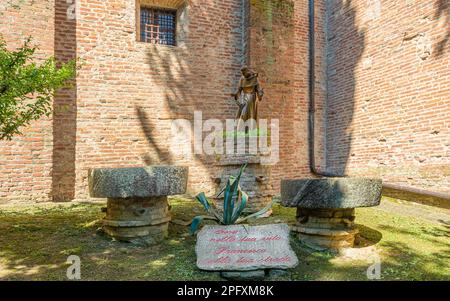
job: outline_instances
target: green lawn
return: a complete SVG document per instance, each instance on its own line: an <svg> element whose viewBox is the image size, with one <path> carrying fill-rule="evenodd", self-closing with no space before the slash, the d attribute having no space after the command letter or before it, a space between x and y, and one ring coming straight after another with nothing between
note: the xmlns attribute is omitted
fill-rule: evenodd
<svg viewBox="0 0 450 301"><path fill-rule="evenodd" d="M221 280L217 273L204 272L197 269L195 263L195 237L189 236L187 227L171 224L170 236L164 244L150 248L146 248L113 241L97 231L103 214L99 211L103 205L74 203L75 204L46 204L30 206L0 206L0 280L66 280L66 260L69 255L78 255L81 259L81 272L83 280ZM357 209L357 219L362 235L361 244L352 256L346 256L320 252L314 252L304 247L292 235L291 243L299 258L300 264L286 275L280 276L276 280L367 280L366 271L373 262L372 255L376 253L381 259L382 280L450 280L450 245L449 226L443 223L439 224L417 218L413 218L373 209ZM186 220L203 213L199 205L193 201L182 199L171 199L173 218ZM275 205L273 217L255 222L259 224L283 222L294 223L295 209L288 209Z"/></svg>

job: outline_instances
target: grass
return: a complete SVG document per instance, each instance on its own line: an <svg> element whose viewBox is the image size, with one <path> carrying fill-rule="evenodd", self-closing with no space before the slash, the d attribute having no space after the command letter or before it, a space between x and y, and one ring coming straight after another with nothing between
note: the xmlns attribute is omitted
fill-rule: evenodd
<svg viewBox="0 0 450 301"><path fill-rule="evenodd" d="M103 205L76 203L72 204L45 204L30 206L0 206L0 280L66 280L67 259L68 255L78 255L81 259L81 275L84 280L220 280L219 274L200 271L196 268L195 237L189 236L187 227L171 224L169 238L159 246L146 248L113 241L97 231L103 214L99 211ZM371 208L357 210L357 219L362 236L361 246L357 250L358 256L338 256L332 253L314 252L304 247L292 235L291 244L299 258L300 264L285 275L279 276L278 280L367 280L366 271L373 262L372 253L375 252L381 258L381 275L383 280L450 280L450 241L448 225L433 223L425 220L408 217ZM173 218L186 220L203 213L200 205L191 200L179 199L171 199ZM293 223L295 218L295 209L290 209L275 205L273 217L256 221L252 224L262 224L284 222Z"/></svg>

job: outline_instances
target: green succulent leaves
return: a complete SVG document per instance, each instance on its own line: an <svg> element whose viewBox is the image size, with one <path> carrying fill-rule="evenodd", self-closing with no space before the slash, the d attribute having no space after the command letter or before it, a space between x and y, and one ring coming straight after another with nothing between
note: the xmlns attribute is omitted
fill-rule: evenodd
<svg viewBox="0 0 450 301"><path fill-rule="evenodd" d="M203 206L208 214L207 216L198 216L194 218L191 224L190 229L191 234L195 234L199 227L202 221L206 219L213 220L222 225L230 225L237 224L252 218L257 218L269 211L272 206L272 203L267 206L258 212L245 217L241 217L249 201L249 196L244 192L239 184L247 164L245 164L241 167L237 176L230 176L224 189L219 193L217 197L224 195L223 210L220 210L214 203L209 201L203 192L197 195L196 198Z"/></svg>

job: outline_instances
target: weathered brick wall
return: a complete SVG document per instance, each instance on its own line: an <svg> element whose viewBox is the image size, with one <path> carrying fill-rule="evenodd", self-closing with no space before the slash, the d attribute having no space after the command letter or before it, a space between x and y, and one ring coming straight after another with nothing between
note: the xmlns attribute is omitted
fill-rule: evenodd
<svg viewBox="0 0 450 301"><path fill-rule="evenodd" d="M280 163L273 167L260 167L270 178L261 188L278 194L280 179L308 175L307 139L308 5L307 0L289 1L189 1L180 9L182 13L179 38L177 47L152 45L136 41L136 0L120 0L110 1L80 0L75 20L67 19L68 4L64 1L56 1L56 6L49 5L48 15L53 18L39 33L33 32L34 36L49 45L47 55L53 54L60 60L78 57L84 62L75 82L76 89L60 91L55 99L53 122L45 117L26 131L36 131L40 126L47 132L45 137L27 136L15 138L14 142L3 144L0 152L9 155L1 169L6 180L2 184L1 196L6 199L17 195L26 199L63 201L87 198L87 172L88 168L137 166L147 164L176 164L190 166L189 191L193 193L204 191L211 193L216 189L213 179L220 168L215 165L215 158L197 154L192 158L173 154L170 149L172 120L179 118L193 119L194 111L202 111L204 119L217 118L223 121L227 118L235 118L236 107L228 95L236 90L241 65L247 62L258 71L267 94L261 107L261 118L280 118ZM317 90L318 123L317 127L318 163L323 166L323 129L322 125L324 89ZM26 143L27 139L39 139L47 142L39 154L44 171L42 182L38 174L29 172L42 167L36 160L27 161L27 151L36 155L36 144ZM44 20L41 9L39 21L22 16L21 22L9 23L11 33L21 32L17 28L39 28L38 23ZM322 33L324 21L321 17L325 5L317 0L318 18L317 27L318 35L316 43L322 48L324 37ZM324 85L325 76L322 50L318 51L317 64L319 88ZM12 181L6 174L23 174L23 182ZM168 5L181 1L162 1ZM151 5L154 0L144 0Z"/></svg>
<svg viewBox="0 0 450 301"><path fill-rule="evenodd" d="M311 176L309 171L308 144L308 52L308 0L291 1L287 0L251 0L250 65L260 73L260 79L266 93L260 107L260 118L272 119L276 118L280 120L280 163L270 168L271 187L275 193L279 193L281 179L286 179ZM324 167L324 119L325 82L324 37L324 1L316 1L316 11L317 17L315 25L317 33L316 40L318 50L316 54L316 81L317 85L316 96L316 148L317 164L318 168Z"/></svg>
<svg viewBox="0 0 450 301"><path fill-rule="evenodd" d="M77 79L77 92L76 181L76 198L87 198L87 172L89 168L135 166L147 164L176 164L190 167L189 187L191 192L211 191L213 170L210 158L199 154L192 158L179 156L170 151L172 120L184 118L192 121L196 110L202 111L204 119L215 118L223 120L235 116L235 106L229 95L235 90L244 52L242 44L242 1L189 1L183 9L183 36L176 47L149 44L136 41L135 16L135 0L100 1L84 0L80 4L81 8L77 31L78 52L85 63Z"/></svg>
<svg viewBox="0 0 450 301"><path fill-rule="evenodd" d="M148 164L176 164L190 167L189 192L215 192L214 180L220 167L213 156L197 155L190 157L171 152L171 122L181 117L193 121L194 111L202 111L204 119L215 118L223 120L235 117L236 107L228 95L236 90L241 65L246 62L258 72L266 94L261 106L260 118L280 119L280 161L276 166L255 168L270 178L260 188L278 194L280 179L310 176L308 165L308 0L279 0L187 1L180 9L179 36L177 47L152 45L136 41L136 0L80 0L76 22L67 18L68 2L39 0L22 9L1 4L0 29L11 47L19 45L22 38L31 33L41 45L39 56L54 55L62 61L78 56L84 63L75 81L76 89L60 91L55 99L53 116L34 123L11 142L2 141L0 148L0 200L48 200L63 201L87 198L87 169L101 167L124 167ZM448 191L448 100L449 88L446 8L433 2L407 1L316 1L316 160L318 168L334 172L346 171L352 174L380 176L392 182ZM162 1L169 6L183 1Z"/></svg>
<svg viewBox="0 0 450 301"><path fill-rule="evenodd" d="M450 76L448 71L450 66L449 53L448 1L425 1L355 0L351 1L333 0L328 2L327 30L328 72L327 166L329 171L363 175L381 176L386 181L439 191L450 192L450 166L449 158L450 134L449 130Z"/></svg>
<svg viewBox="0 0 450 301"><path fill-rule="evenodd" d="M8 201L39 201L48 200L52 191L52 152L53 148L52 125L51 119L44 118L23 129L23 136L15 136L12 141L0 141L0 203ZM9 48L14 49L21 46L25 38L31 35L40 48L36 55L38 59L54 55L54 2L49 0L37 0L33 1L21 0L0 1L0 33L6 41Z"/></svg>
<svg viewBox="0 0 450 301"><path fill-rule="evenodd" d="M73 200L75 196L75 179L76 147L77 115L77 80L75 79L71 82L71 87L61 89L55 94L53 105L53 141L52 164L52 181L51 200L60 202ZM55 0L55 7L54 55L58 62L65 62L72 59L77 59L77 17L78 13L75 0Z"/></svg>

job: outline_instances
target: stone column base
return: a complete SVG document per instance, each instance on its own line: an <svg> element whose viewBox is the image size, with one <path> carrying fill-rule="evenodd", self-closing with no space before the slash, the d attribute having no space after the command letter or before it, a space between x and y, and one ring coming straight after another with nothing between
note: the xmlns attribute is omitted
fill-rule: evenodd
<svg viewBox="0 0 450 301"><path fill-rule="evenodd" d="M298 232L298 236L301 242L310 247L317 250L335 249L350 248L354 246L355 238L359 231L354 225L355 213L355 209L311 209L297 208L297 223L292 230Z"/></svg>
<svg viewBox="0 0 450 301"><path fill-rule="evenodd" d="M167 197L161 197L137 198L128 198L124 199L116 198L109 198L107 202L106 216L103 220L103 229L107 234L116 239L122 241L131 242L142 241L148 244L154 244L162 241L168 234L168 228L171 218L169 213L169 209Z"/></svg>

